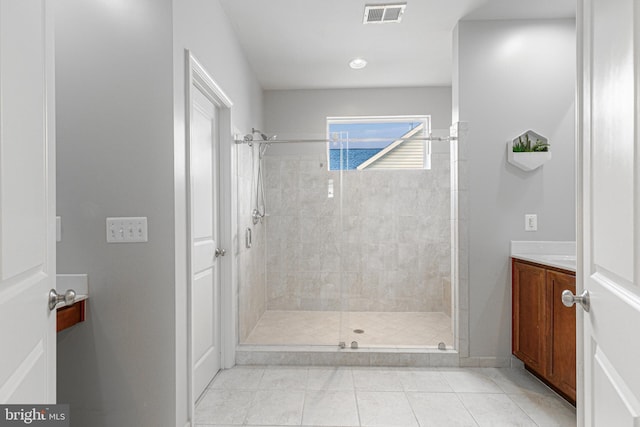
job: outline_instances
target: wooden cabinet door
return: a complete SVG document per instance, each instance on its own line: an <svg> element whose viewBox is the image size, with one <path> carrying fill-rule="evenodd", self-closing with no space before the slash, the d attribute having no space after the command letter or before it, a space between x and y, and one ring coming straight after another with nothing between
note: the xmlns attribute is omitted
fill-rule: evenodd
<svg viewBox="0 0 640 427"><path fill-rule="evenodd" d="M564 290L569 290L575 295L575 276L555 271L547 271L547 284L549 295L551 333L549 337L550 355L547 376L550 382L554 385L571 400L575 403L576 397L576 319L575 306L571 307L564 306L561 301L561 295Z"/></svg>
<svg viewBox="0 0 640 427"><path fill-rule="evenodd" d="M547 348L548 344L545 302L546 298L546 269L513 260L512 265L512 305L513 309L512 316L512 353L520 359L531 369L544 376L547 364Z"/></svg>

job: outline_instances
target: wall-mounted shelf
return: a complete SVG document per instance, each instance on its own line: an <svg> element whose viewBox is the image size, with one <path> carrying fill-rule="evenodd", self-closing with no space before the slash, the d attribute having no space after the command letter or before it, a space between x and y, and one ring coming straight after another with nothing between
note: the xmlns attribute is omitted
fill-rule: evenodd
<svg viewBox="0 0 640 427"><path fill-rule="evenodd" d="M513 150L513 145L525 140L531 141L531 145L539 143L548 145L548 139L531 130L528 130L522 134L507 143L507 158L508 162L525 171L531 171L538 168L551 159L551 152L547 146L547 151L537 151L515 152Z"/></svg>

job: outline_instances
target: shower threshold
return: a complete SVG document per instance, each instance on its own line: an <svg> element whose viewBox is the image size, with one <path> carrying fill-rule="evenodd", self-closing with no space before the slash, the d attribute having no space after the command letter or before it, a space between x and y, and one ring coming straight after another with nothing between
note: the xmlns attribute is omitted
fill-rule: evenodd
<svg viewBox="0 0 640 427"><path fill-rule="evenodd" d="M236 365L263 365L316 366L366 366L409 367L459 367L459 353L452 349L442 350L430 347L416 348L360 347L356 349L347 348L341 349L337 346L270 346L241 344L236 347Z"/></svg>
<svg viewBox="0 0 640 427"><path fill-rule="evenodd" d="M453 339L451 318L447 314L440 312L356 312L293 310L267 310L260 318L251 332L240 344L263 345L312 345L333 346L344 340L347 347L355 340L359 347L416 347L421 348L438 347L441 342L445 343L448 349L452 347Z"/></svg>
<svg viewBox="0 0 640 427"><path fill-rule="evenodd" d="M264 313L250 334L236 349L236 363L240 365L273 365L386 366L458 366L458 354L453 348L453 335L451 331L451 318L442 312L348 312L314 311L270 311Z"/></svg>

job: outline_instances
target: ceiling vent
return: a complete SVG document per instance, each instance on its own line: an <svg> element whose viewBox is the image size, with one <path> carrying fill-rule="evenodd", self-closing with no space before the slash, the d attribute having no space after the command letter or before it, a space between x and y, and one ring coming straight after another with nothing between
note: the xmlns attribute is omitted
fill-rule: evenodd
<svg viewBox="0 0 640 427"><path fill-rule="evenodd" d="M401 21L406 6L406 2L401 4L390 4L366 5L365 7L363 24L397 23Z"/></svg>

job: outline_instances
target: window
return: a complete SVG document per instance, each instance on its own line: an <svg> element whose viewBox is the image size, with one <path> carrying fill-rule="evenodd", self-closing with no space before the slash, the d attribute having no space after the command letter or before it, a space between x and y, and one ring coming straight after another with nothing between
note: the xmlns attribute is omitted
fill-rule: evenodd
<svg viewBox="0 0 640 427"><path fill-rule="evenodd" d="M401 169L430 169L430 143L424 139L430 134L430 116L388 116L386 117L327 117L328 160L329 170Z"/></svg>

